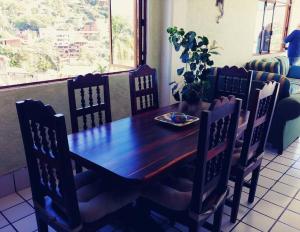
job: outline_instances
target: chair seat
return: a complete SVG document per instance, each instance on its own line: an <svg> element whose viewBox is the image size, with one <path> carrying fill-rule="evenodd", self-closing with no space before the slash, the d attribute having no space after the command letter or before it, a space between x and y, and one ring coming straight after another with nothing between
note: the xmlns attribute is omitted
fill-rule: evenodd
<svg viewBox="0 0 300 232"><path fill-rule="evenodd" d="M86 171L75 176L75 184L77 188L77 196L81 217L84 223L91 223L98 220L111 213L118 210L127 205L135 201L139 195L136 187L122 187L112 184L105 183L105 181L101 179L97 178L96 174L90 171Z"/></svg>
<svg viewBox="0 0 300 232"><path fill-rule="evenodd" d="M211 194L213 190L208 190L203 194L203 198L204 204L202 213L198 214L193 213L190 209L190 204L192 196L193 183L190 179L179 177L169 176L161 182L154 183L142 191L142 196L147 199L170 210L179 211L189 211L189 216L197 221L205 221L210 215L216 211L222 202L224 202L228 194L229 189L222 193L216 194ZM186 165L185 170L192 166Z"/></svg>
<svg viewBox="0 0 300 232"><path fill-rule="evenodd" d="M96 180L99 180L99 175L96 173L90 170L89 170L76 174L74 179L75 185L76 190Z"/></svg>
<svg viewBox="0 0 300 232"><path fill-rule="evenodd" d="M192 194L193 182L186 178L178 178L169 176L160 182L156 182L148 186L142 191L142 196L152 201L169 209L178 211L182 211L188 209L191 199Z"/></svg>
<svg viewBox="0 0 300 232"><path fill-rule="evenodd" d="M79 209L82 221L85 224L93 223L109 214L114 212L131 203L135 201L139 195L136 187L132 187L128 188L122 187L112 184L105 183L105 181L99 178L97 174L91 171L85 171L80 173L75 176L75 182ZM54 223L58 225L63 228L69 228L65 217L58 205L56 205L49 197L45 197L46 203L45 208L48 210L43 210L42 207L38 207L39 212L40 211Z"/></svg>

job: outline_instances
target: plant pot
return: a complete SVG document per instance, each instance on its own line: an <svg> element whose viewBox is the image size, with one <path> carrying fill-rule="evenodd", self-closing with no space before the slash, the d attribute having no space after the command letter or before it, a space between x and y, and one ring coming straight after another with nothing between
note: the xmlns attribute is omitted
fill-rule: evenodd
<svg viewBox="0 0 300 232"><path fill-rule="evenodd" d="M201 100L191 102L183 101L179 103L179 111L189 115L196 116L198 115L201 110L201 108L202 100L200 99Z"/></svg>

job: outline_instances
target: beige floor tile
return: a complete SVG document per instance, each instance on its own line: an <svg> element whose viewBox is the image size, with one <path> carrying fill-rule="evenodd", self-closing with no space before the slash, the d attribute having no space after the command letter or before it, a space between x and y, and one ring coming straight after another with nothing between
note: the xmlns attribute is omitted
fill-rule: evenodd
<svg viewBox="0 0 300 232"><path fill-rule="evenodd" d="M15 193L11 194L0 199L0 211L6 210L6 209L16 205L24 201L20 196Z"/></svg>
<svg viewBox="0 0 300 232"><path fill-rule="evenodd" d="M300 201L295 199L290 203L290 206L289 204L288 209L299 214L300 214Z"/></svg>
<svg viewBox="0 0 300 232"><path fill-rule="evenodd" d="M37 228L37 226L35 214L33 214L20 220L12 224L16 227L17 230L24 232L31 232L36 230Z"/></svg>
<svg viewBox="0 0 300 232"><path fill-rule="evenodd" d="M242 223L240 223L231 231L234 232L258 232L260 231L246 224L241 222Z"/></svg>
<svg viewBox="0 0 300 232"><path fill-rule="evenodd" d="M296 229L285 224L280 222L276 222L276 223L272 229L271 232L298 232L300 231Z"/></svg>
<svg viewBox="0 0 300 232"><path fill-rule="evenodd" d="M263 200L262 200L258 202L253 209L261 213L274 219L278 219L278 218L284 210L284 208L276 205L267 201Z"/></svg>
<svg viewBox="0 0 300 232"><path fill-rule="evenodd" d="M282 176L279 180L279 182L285 183L285 184L293 186L297 188L300 188L300 179L292 176L286 175Z"/></svg>
<svg viewBox="0 0 300 232"><path fill-rule="evenodd" d="M254 211L252 211L247 214L247 215L242 221L247 224L252 226L262 231L268 231L271 227L275 221L275 220L271 218Z"/></svg>
<svg viewBox="0 0 300 232"><path fill-rule="evenodd" d="M4 211L3 210L3 215L12 223L16 221L33 213L34 213L34 209L26 202L22 202L24 203L19 204Z"/></svg>
<svg viewBox="0 0 300 232"><path fill-rule="evenodd" d="M292 199L292 198L286 196L279 193L273 191L269 191L263 198L265 200L275 204L282 207L286 207Z"/></svg>
<svg viewBox="0 0 300 232"><path fill-rule="evenodd" d="M287 209L279 219L279 221L283 222L288 225L298 229L300 229L300 214L298 214L288 210Z"/></svg>
<svg viewBox="0 0 300 232"><path fill-rule="evenodd" d="M298 188L279 182L277 182L272 188L272 190L280 193L284 195L286 195L290 197L294 197L298 190Z"/></svg>
<svg viewBox="0 0 300 232"><path fill-rule="evenodd" d="M264 168L260 173L261 175L269 178L274 180L278 180L283 174L280 172L276 171L266 168Z"/></svg>

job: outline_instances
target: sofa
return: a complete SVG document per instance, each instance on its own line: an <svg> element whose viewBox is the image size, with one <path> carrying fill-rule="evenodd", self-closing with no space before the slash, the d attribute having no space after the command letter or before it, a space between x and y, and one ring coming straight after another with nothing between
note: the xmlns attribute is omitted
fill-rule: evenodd
<svg viewBox="0 0 300 232"><path fill-rule="evenodd" d="M277 104L274 113L268 140L277 151L278 154L282 154L285 149L300 136L300 66L297 66L296 73L294 68L289 66L289 62L287 57L280 57L276 58L272 58L250 61L245 66L246 69L253 71L253 81L262 81L273 80L280 83L280 89ZM208 84L204 92L205 93L204 100L211 101L214 95L214 83L217 72L217 68L211 68L208 78ZM289 72L293 74L293 78L288 77ZM298 74L299 79L295 78Z"/></svg>
<svg viewBox="0 0 300 232"><path fill-rule="evenodd" d="M290 66L288 58L284 56L283 56L253 60L245 64L245 68L249 70L253 70L253 79L262 81L269 80L274 80L280 82L281 86L280 87L279 95L270 130L268 140L277 151L279 155L293 142L300 136L300 66Z"/></svg>

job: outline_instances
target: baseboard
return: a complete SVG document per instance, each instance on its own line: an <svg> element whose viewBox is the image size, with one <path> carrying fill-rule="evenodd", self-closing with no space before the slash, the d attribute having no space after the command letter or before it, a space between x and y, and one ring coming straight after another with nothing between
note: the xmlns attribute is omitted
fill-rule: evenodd
<svg viewBox="0 0 300 232"><path fill-rule="evenodd" d="M21 168L12 172L0 176L0 198L13 193L21 190L30 186L30 182L29 178L28 171L27 167L22 167L24 168Z"/></svg>

